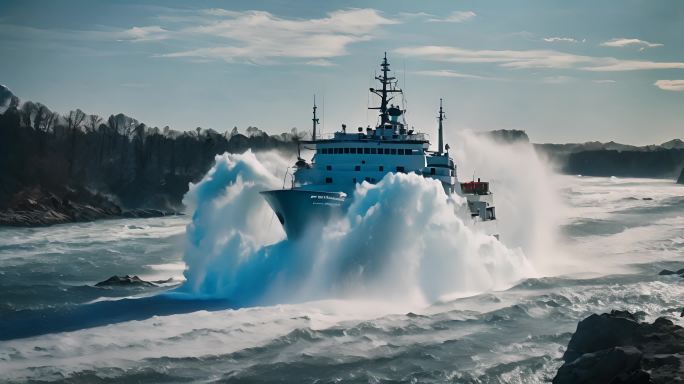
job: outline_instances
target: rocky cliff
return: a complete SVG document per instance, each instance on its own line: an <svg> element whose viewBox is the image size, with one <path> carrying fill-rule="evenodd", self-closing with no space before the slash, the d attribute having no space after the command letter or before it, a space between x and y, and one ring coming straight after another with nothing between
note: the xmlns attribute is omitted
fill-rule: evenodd
<svg viewBox="0 0 684 384"><path fill-rule="evenodd" d="M592 315L580 322L570 341L563 357L564 363L553 380L553 384L608 383L618 384L679 383L684 382L684 329L665 318L658 318L652 323L640 322L637 315L624 311L613 311L609 314Z"/></svg>

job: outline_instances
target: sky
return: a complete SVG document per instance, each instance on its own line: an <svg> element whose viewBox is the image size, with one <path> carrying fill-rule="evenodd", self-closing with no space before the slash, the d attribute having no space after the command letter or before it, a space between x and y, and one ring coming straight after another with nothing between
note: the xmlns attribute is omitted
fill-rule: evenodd
<svg viewBox="0 0 684 384"><path fill-rule="evenodd" d="M366 110L378 101L367 92L385 51L404 91L407 123L417 130L435 135L439 99L444 98L445 130L525 129L533 142L581 142L594 140L646 145L684 136L684 0L552 1L278 1L126 1L65 0L61 1L1 0L0 5L0 81L22 99L41 102L61 113L77 108L104 116L120 112L153 126L192 131L197 126L219 131L256 126L270 133L311 129L312 98L317 97L323 132L331 133L344 124L351 127L375 125L378 112Z"/></svg>

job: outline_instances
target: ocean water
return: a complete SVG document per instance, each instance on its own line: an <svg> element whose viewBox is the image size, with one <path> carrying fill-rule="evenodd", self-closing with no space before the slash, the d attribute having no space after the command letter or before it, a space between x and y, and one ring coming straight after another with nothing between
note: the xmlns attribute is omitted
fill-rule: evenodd
<svg viewBox="0 0 684 384"><path fill-rule="evenodd" d="M425 214L425 219L440 221L439 231L462 231L454 235L470 247L470 253L456 253L459 262L443 268L442 259L409 257L417 252L440 253L428 244L412 249L415 237L395 248L375 248L379 252L391 250L382 263L391 263L393 254L403 262L386 269L341 258L338 239L366 240L354 228L372 229L373 219L397 221L397 216L373 216L373 205L357 207L358 218L340 228L316 250L331 248L325 260L344 261L307 268L281 260L275 265L291 270L285 279L267 277L275 256L295 257L304 249L285 246L266 212L249 219L224 197L202 195L191 201L199 209L207 197L213 203L205 207L209 213L167 218L114 220L31 229L0 228L0 382L275 382L318 383L341 382L377 383L390 382L530 383L551 381L577 322L588 315L618 309L640 311L646 320L668 315L679 323L684 299L684 278L658 275L659 270L684 268L684 188L668 180L628 179L554 176L558 203L523 206L527 209L502 220L502 247L463 230L457 221L439 214ZM158 288L97 288L93 284L112 275L134 274L148 280L174 279ZM543 234L534 247L520 240L532 217L553 217L554 234L533 227L532 234ZM394 189L404 194L411 180L396 180L379 190L365 190L365 198L388 202ZM411 208L421 212L444 211L446 206L429 205L430 185L409 188L422 203ZM269 286L279 295L241 295L253 285L227 286L228 282L246 280ZM230 250L241 250L241 261L259 257L257 264L221 263ZM272 178L253 169L255 177L241 181L240 191L249 191L255 180L272 183ZM391 227L396 231L417 230L425 224L411 214L407 224ZM470 284L460 282L459 268L469 271ZM516 196L501 193L499 206ZM364 266L362 273L347 266ZM239 198L239 207L252 203ZM302 285L314 294L302 294ZM258 232L248 238L242 231ZM334 280L334 289L324 284Z"/></svg>

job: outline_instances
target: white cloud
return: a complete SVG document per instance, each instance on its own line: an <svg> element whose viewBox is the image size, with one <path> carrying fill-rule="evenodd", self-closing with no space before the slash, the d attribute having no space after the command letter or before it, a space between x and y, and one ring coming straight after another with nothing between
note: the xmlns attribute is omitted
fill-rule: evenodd
<svg viewBox="0 0 684 384"><path fill-rule="evenodd" d="M129 29L122 31L118 33L118 40L123 41L131 41L135 42L144 41L155 41L167 39L170 36L169 31L159 26L146 26L144 27L133 27Z"/></svg>
<svg viewBox="0 0 684 384"><path fill-rule="evenodd" d="M684 80L657 80L654 84L654 85L663 90L672 91L684 91Z"/></svg>
<svg viewBox="0 0 684 384"><path fill-rule="evenodd" d="M542 39L546 42L552 43L559 42L576 43L579 41L575 39L568 37L549 37Z"/></svg>
<svg viewBox="0 0 684 384"><path fill-rule="evenodd" d="M436 17L428 19L429 22L439 22L460 23L469 20L475 17L477 15L471 11L455 11L445 17L441 18Z"/></svg>
<svg viewBox="0 0 684 384"><path fill-rule="evenodd" d="M340 10L329 13L327 17L316 19L285 19L263 11L253 11L237 12L215 9L204 11L210 15L218 17L200 25L187 28L178 32L185 36L208 36L214 39L222 39L226 41L213 46L169 53L159 56L166 57L183 57L225 60L231 62L239 60L252 61L279 58L305 58L320 59L341 56L347 54L347 48L350 44L371 39L373 33L379 26L398 23L382 16L379 11L372 9L360 9Z"/></svg>
<svg viewBox="0 0 684 384"><path fill-rule="evenodd" d="M228 16L232 17L239 16L240 12L236 11L228 10L220 8L212 8L210 9L206 9L201 11L200 13L207 15L214 16L219 16L223 17Z"/></svg>
<svg viewBox="0 0 684 384"><path fill-rule="evenodd" d="M458 78L481 79L487 79L481 76L461 73L450 70L424 70L422 71L416 71L412 73L423 76L437 77Z"/></svg>
<svg viewBox="0 0 684 384"><path fill-rule="evenodd" d="M316 59L308 61L305 64L313 66L318 66L325 67L336 66L336 64L328 60L324 59Z"/></svg>
<svg viewBox="0 0 684 384"><path fill-rule="evenodd" d="M623 60L611 57L596 57L572 54L551 50L473 50L448 46L418 46L416 47L403 47L396 50L397 53L410 57L417 57L428 60L451 63L488 63L497 64L501 67L519 69L529 68L542 69L574 69L599 72L622 71L657 69L684 69L684 62L659 62L632 60Z"/></svg>
<svg viewBox="0 0 684 384"><path fill-rule="evenodd" d="M424 12L400 12L398 15L399 18L403 20L407 20L419 18L432 18L435 16L434 15Z"/></svg>
<svg viewBox="0 0 684 384"><path fill-rule="evenodd" d="M601 84L613 84L617 82L615 80L605 79L599 79L597 80L593 80L594 83Z"/></svg>
<svg viewBox="0 0 684 384"><path fill-rule="evenodd" d="M617 38L601 43L602 46L613 47L629 47L627 46L637 47L641 50L648 48L660 47L664 44L655 43L651 43L647 41L642 40L633 38Z"/></svg>
<svg viewBox="0 0 684 384"><path fill-rule="evenodd" d="M561 76L556 76L544 77L542 80L543 83L548 84L566 84L571 82L574 81L574 77L565 76L559 75Z"/></svg>
<svg viewBox="0 0 684 384"><path fill-rule="evenodd" d="M649 61L627 60L622 60L614 58L596 58L596 65L590 67L582 68L582 69L591 71L602 72L623 71L644 70L667 69L684 69L684 62L657 62Z"/></svg>

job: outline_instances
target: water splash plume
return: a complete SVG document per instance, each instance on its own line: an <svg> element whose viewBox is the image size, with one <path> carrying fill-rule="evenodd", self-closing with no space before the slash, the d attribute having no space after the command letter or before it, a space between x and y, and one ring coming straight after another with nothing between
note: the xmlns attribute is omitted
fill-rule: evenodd
<svg viewBox="0 0 684 384"><path fill-rule="evenodd" d="M288 241L258 191L281 187L283 182L263 164L287 164L278 160L258 158L252 151L237 155L226 154L216 157L216 164L199 183L192 185L184 201L194 213L188 228L185 255L187 281L180 291L200 296L226 298L238 305L256 305L330 298L372 298L418 304L426 304L453 293L505 288L516 281L535 273L520 248L510 249L494 238L475 231L463 221L467 216L464 198L457 196L446 196L439 182L413 174L388 174L376 185L364 183L357 187L352 204L344 217L321 228L313 228L298 241Z"/></svg>

